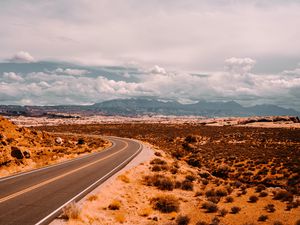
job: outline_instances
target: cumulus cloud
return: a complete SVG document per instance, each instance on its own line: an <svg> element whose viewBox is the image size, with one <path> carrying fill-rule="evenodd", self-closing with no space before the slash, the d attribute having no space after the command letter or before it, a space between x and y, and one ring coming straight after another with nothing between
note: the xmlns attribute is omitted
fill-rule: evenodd
<svg viewBox="0 0 300 225"><path fill-rule="evenodd" d="M156 74L167 74L166 70L163 68L157 65L156 65L148 71L151 73Z"/></svg>
<svg viewBox="0 0 300 225"><path fill-rule="evenodd" d="M34 57L30 55L30 53L23 51L19 51L21 52L18 52L11 58L8 60L12 62L22 63L26 62L25 63L35 62L35 61Z"/></svg>
<svg viewBox="0 0 300 225"><path fill-rule="evenodd" d="M226 70L227 70L232 73L237 74L241 74L241 75L249 73L254 66L256 62L256 61L250 58L239 58L233 57L225 60L226 65L225 66Z"/></svg>
<svg viewBox="0 0 300 225"><path fill-rule="evenodd" d="M3 74L3 78L6 80L13 81L11 82L18 81L23 81L24 79L20 76L13 72L4 72Z"/></svg>
<svg viewBox="0 0 300 225"><path fill-rule="evenodd" d="M74 69L66 68L68 69L57 68L54 72L61 74L72 75L76 75L74 76L88 74L89 72L90 71L79 69Z"/></svg>
<svg viewBox="0 0 300 225"><path fill-rule="evenodd" d="M3 99L10 104L40 104L44 105L59 104L82 104L93 103L118 98L150 96L166 100L174 100L184 102L193 102L204 99L209 101L224 100L235 100L246 105L266 103L277 104L288 107L293 107L300 110L299 100L300 96L300 75L296 72L284 72L276 74L256 74L250 71L254 64L255 60L248 58L232 58L225 62L227 68L228 63L232 69L228 69L218 72L210 73L206 76L200 76L188 73L180 72L169 72L158 66L147 70L143 69L137 69L138 72L130 75L134 78L130 81L120 80L113 80L100 73L98 76L91 76L85 73L81 75L71 76L64 71L67 69L60 69L56 71L40 72L34 72L22 74L18 74L11 72L3 73L0 77L0 99ZM121 69L117 68L117 73L120 73ZM125 75L126 69L123 70Z"/></svg>

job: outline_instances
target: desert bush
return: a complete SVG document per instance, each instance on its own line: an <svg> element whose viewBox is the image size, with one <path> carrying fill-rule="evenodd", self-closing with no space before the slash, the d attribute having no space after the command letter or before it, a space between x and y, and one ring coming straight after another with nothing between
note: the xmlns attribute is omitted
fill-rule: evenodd
<svg viewBox="0 0 300 225"><path fill-rule="evenodd" d="M184 180L181 184L181 189L183 190L192 191L193 189L193 183L189 180Z"/></svg>
<svg viewBox="0 0 300 225"><path fill-rule="evenodd" d="M200 167L201 165L200 161L196 158L194 157L196 156L192 156L190 157L185 161L191 166L196 167Z"/></svg>
<svg viewBox="0 0 300 225"><path fill-rule="evenodd" d="M156 158L152 160L151 159L150 164L155 165L155 164L158 165L165 165L168 163L166 161L159 158Z"/></svg>
<svg viewBox="0 0 300 225"><path fill-rule="evenodd" d="M205 192L206 197L216 196L216 193L214 189L210 189Z"/></svg>
<svg viewBox="0 0 300 225"><path fill-rule="evenodd" d="M285 225L280 221L275 221L274 220L273 225Z"/></svg>
<svg viewBox="0 0 300 225"><path fill-rule="evenodd" d="M191 182L196 180L196 176L190 174L185 176L185 180L187 180L191 181Z"/></svg>
<svg viewBox="0 0 300 225"><path fill-rule="evenodd" d="M228 195L228 193L226 189L224 188L220 188L216 190L216 195L220 197L223 197Z"/></svg>
<svg viewBox="0 0 300 225"><path fill-rule="evenodd" d="M166 190L170 191L174 189L174 183L170 178L163 175L157 174L156 174L152 176L145 176L144 179L145 184L149 186L154 186L161 190Z"/></svg>
<svg viewBox="0 0 300 225"><path fill-rule="evenodd" d="M113 210L119 210L121 206L121 202L117 200L114 200L109 204L108 209Z"/></svg>
<svg viewBox="0 0 300 225"><path fill-rule="evenodd" d="M220 212L219 210L220 216L225 217L223 216L227 215L228 212L229 211L223 208L222 210L221 208Z"/></svg>
<svg viewBox="0 0 300 225"><path fill-rule="evenodd" d="M188 225L190 221L190 218L186 215L179 215L176 219L176 224L179 225Z"/></svg>
<svg viewBox="0 0 300 225"><path fill-rule="evenodd" d="M217 204L218 203L220 202L221 197L217 196L209 196L211 197L207 197L207 200Z"/></svg>
<svg viewBox="0 0 300 225"><path fill-rule="evenodd" d="M262 215L258 217L258 221L266 221L268 218L268 216L266 215Z"/></svg>
<svg viewBox="0 0 300 225"><path fill-rule="evenodd" d="M267 211L268 212L275 212L276 209L275 208L274 204L269 204L265 206L265 208Z"/></svg>
<svg viewBox="0 0 300 225"><path fill-rule="evenodd" d="M259 193L259 197L264 197L268 196L268 193L264 191L263 191Z"/></svg>
<svg viewBox="0 0 300 225"><path fill-rule="evenodd" d="M169 169L167 165L154 165L151 169L151 171L155 172L166 171Z"/></svg>
<svg viewBox="0 0 300 225"><path fill-rule="evenodd" d="M98 199L98 196L96 195L92 195L88 196L87 200L90 201L94 201Z"/></svg>
<svg viewBox="0 0 300 225"><path fill-rule="evenodd" d="M289 200L293 199L293 195L287 191L285 190L281 190L276 192L275 191L273 199L275 200L286 201L291 201Z"/></svg>
<svg viewBox="0 0 300 225"><path fill-rule="evenodd" d="M159 211L163 213L177 212L179 209L179 203L178 199L173 196L169 195L162 195L164 196L159 196L151 199L150 201L154 209Z"/></svg>
<svg viewBox="0 0 300 225"><path fill-rule="evenodd" d="M218 208L217 204L214 203L210 201L206 201L208 202L204 202L202 205L202 208L207 210L206 211L206 212L211 213L215 212L219 209Z"/></svg>
<svg viewBox="0 0 300 225"><path fill-rule="evenodd" d="M218 225L220 223L220 219L218 217L214 217L213 219L212 217L211 225Z"/></svg>
<svg viewBox="0 0 300 225"><path fill-rule="evenodd" d="M259 193L260 192L266 189L266 188L263 184L259 184L256 188L255 191Z"/></svg>
<svg viewBox="0 0 300 225"><path fill-rule="evenodd" d="M251 195L248 200L248 202L252 203L256 203L258 201L258 197L254 195Z"/></svg>
<svg viewBox="0 0 300 225"><path fill-rule="evenodd" d="M80 210L78 206L75 202L71 202L62 209L62 218L67 219L65 220L74 219L78 219L80 214Z"/></svg>
<svg viewBox="0 0 300 225"><path fill-rule="evenodd" d="M203 185L208 185L209 183L210 182L206 179L203 179L202 182Z"/></svg>
<svg viewBox="0 0 300 225"><path fill-rule="evenodd" d="M241 208L237 206L233 206L231 209L231 213L234 214L236 214L240 212Z"/></svg>
<svg viewBox="0 0 300 225"><path fill-rule="evenodd" d="M207 172L201 172L200 174L199 172L199 176L202 178L205 178L206 179L210 177L210 174Z"/></svg>
<svg viewBox="0 0 300 225"><path fill-rule="evenodd" d="M154 152L155 156L161 157L163 155L159 152L155 152L155 154Z"/></svg>
<svg viewBox="0 0 300 225"><path fill-rule="evenodd" d="M231 196L227 196L225 199L226 204L227 203L230 203L234 201L234 198Z"/></svg>
<svg viewBox="0 0 300 225"><path fill-rule="evenodd" d="M296 225L300 225L300 219L296 221L295 224Z"/></svg>
<svg viewBox="0 0 300 225"><path fill-rule="evenodd" d="M197 138L195 136L189 135L185 138L185 140L184 141L188 143L193 143L197 142Z"/></svg>

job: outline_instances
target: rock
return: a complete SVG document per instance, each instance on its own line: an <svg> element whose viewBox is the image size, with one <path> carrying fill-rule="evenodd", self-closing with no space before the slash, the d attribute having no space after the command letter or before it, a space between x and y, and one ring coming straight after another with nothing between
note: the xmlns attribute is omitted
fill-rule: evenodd
<svg viewBox="0 0 300 225"><path fill-rule="evenodd" d="M77 144L80 145L86 144L85 143L84 139L80 138L80 140L79 138Z"/></svg>
<svg viewBox="0 0 300 225"><path fill-rule="evenodd" d="M62 144L63 142L62 138L58 137L55 139L55 142L58 144Z"/></svg>
<svg viewBox="0 0 300 225"><path fill-rule="evenodd" d="M30 158L30 152L28 151L23 151L23 154L25 158Z"/></svg>
<svg viewBox="0 0 300 225"><path fill-rule="evenodd" d="M23 159L24 157L22 151L17 147L11 147L11 156L18 159Z"/></svg>

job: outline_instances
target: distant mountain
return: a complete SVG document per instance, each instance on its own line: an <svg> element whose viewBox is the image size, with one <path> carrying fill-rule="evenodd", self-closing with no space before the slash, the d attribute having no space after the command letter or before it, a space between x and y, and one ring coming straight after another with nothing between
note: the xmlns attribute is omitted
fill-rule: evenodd
<svg viewBox="0 0 300 225"><path fill-rule="evenodd" d="M164 115L187 116L223 117L228 116L276 116L280 115L295 116L299 116L300 113L293 109L288 109L273 105L257 105L249 107L245 107L233 101L225 102L214 102L200 101L194 104L183 104L173 101L165 102L153 99L117 99L86 106L72 105L48 106L3 106L5 105L0 106L0 114L9 115L16 115L39 116L45 115L50 116L54 116L61 113L74 113L88 115L119 115L126 116L149 115Z"/></svg>

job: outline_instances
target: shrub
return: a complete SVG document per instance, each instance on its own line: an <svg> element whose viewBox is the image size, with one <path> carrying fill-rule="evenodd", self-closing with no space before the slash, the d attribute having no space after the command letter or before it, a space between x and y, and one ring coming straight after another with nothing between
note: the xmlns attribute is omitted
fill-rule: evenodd
<svg viewBox="0 0 300 225"><path fill-rule="evenodd" d="M224 217L228 212L229 211L223 208L222 210L221 208L220 212L219 210L220 216Z"/></svg>
<svg viewBox="0 0 300 225"><path fill-rule="evenodd" d="M274 212L276 210L274 204L269 204L265 206L265 208L267 211L268 212Z"/></svg>
<svg viewBox="0 0 300 225"><path fill-rule="evenodd" d="M281 190L277 192L275 192L273 199L275 200L288 201L292 199L293 199L293 195L287 191L285 190Z"/></svg>
<svg viewBox="0 0 300 225"><path fill-rule="evenodd" d="M193 190L193 183L189 180L184 180L181 184L181 189L191 191Z"/></svg>
<svg viewBox="0 0 300 225"><path fill-rule="evenodd" d="M186 216L180 215L176 218L176 224L179 225L188 225L190 221L190 218L189 217L185 215Z"/></svg>
<svg viewBox="0 0 300 225"><path fill-rule="evenodd" d="M296 225L300 225L300 219L296 221L295 224Z"/></svg>
<svg viewBox="0 0 300 225"><path fill-rule="evenodd" d="M269 218L268 217L267 215L261 215L260 217L259 215L258 221L265 221Z"/></svg>
<svg viewBox="0 0 300 225"><path fill-rule="evenodd" d="M155 152L155 154L154 152L155 156L161 157L163 155L159 152Z"/></svg>
<svg viewBox="0 0 300 225"><path fill-rule="evenodd" d="M268 196L268 193L264 191L263 191L259 193L259 197L264 197Z"/></svg>
<svg viewBox="0 0 300 225"><path fill-rule="evenodd" d="M233 206L231 209L231 213L234 214L236 214L240 212L241 208L237 206Z"/></svg>
<svg viewBox="0 0 300 225"><path fill-rule="evenodd" d="M196 177L193 175L186 175L185 178L185 180L191 181L191 182L196 180Z"/></svg>
<svg viewBox="0 0 300 225"><path fill-rule="evenodd" d="M159 158L154 158L156 159L151 160L150 164L151 164L154 165L152 164L162 165L166 165L167 163L167 162Z"/></svg>
<svg viewBox="0 0 300 225"><path fill-rule="evenodd" d="M216 193L214 189L209 189L211 190L207 190L205 193L206 197L216 196Z"/></svg>
<svg viewBox="0 0 300 225"><path fill-rule="evenodd" d="M218 203L220 202L221 197L217 196L210 196L212 197L207 197L207 200L217 204Z"/></svg>
<svg viewBox="0 0 300 225"><path fill-rule="evenodd" d="M204 210L205 208L207 212L210 213L216 212L218 209L218 208L217 204L214 203L210 201L206 202L205 201L202 205L202 207Z"/></svg>
<svg viewBox="0 0 300 225"><path fill-rule="evenodd" d="M159 196L151 199L150 201L153 206L154 209L159 211L163 213L177 212L179 209L179 203L178 199L177 199L173 196L167 195L163 195L165 196Z"/></svg>
<svg viewBox="0 0 300 225"><path fill-rule="evenodd" d="M121 206L121 202L117 200L113 200L109 205L108 208L111 210L119 210Z"/></svg>
<svg viewBox="0 0 300 225"><path fill-rule="evenodd" d="M220 197L223 197L228 195L228 194L227 190L222 188L223 189L217 189L216 191L216 195Z"/></svg>
<svg viewBox="0 0 300 225"><path fill-rule="evenodd" d="M197 142L197 138L194 136L189 135L189 136L186 137L184 141L188 143L192 143Z"/></svg>
<svg viewBox="0 0 300 225"><path fill-rule="evenodd" d="M218 225L220 223L220 219L218 217L214 217L213 219L212 217L211 225Z"/></svg>
<svg viewBox="0 0 300 225"><path fill-rule="evenodd" d="M225 199L226 204L227 203L230 203L234 201L234 198L231 196L227 196Z"/></svg>
<svg viewBox="0 0 300 225"><path fill-rule="evenodd" d="M65 220L74 219L78 219L80 214L80 210L78 206L77 206L75 202L71 202L62 209L62 218L67 219Z"/></svg>
<svg viewBox="0 0 300 225"><path fill-rule="evenodd" d="M170 191L174 189L174 182L169 178L165 176L158 174L151 176L145 176L144 179L145 184L149 186L154 186L161 190L168 190Z"/></svg>
<svg viewBox="0 0 300 225"><path fill-rule="evenodd" d="M89 201L94 201L98 199L98 196L96 195L91 195L86 199Z"/></svg>
<svg viewBox="0 0 300 225"><path fill-rule="evenodd" d="M255 191L259 193L260 192L266 189L266 188L263 184L259 184L256 188Z"/></svg>
<svg viewBox="0 0 300 225"><path fill-rule="evenodd" d="M251 195L249 198L248 202L252 203L256 203L258 201L258 197L254 195Z"/></svg>

